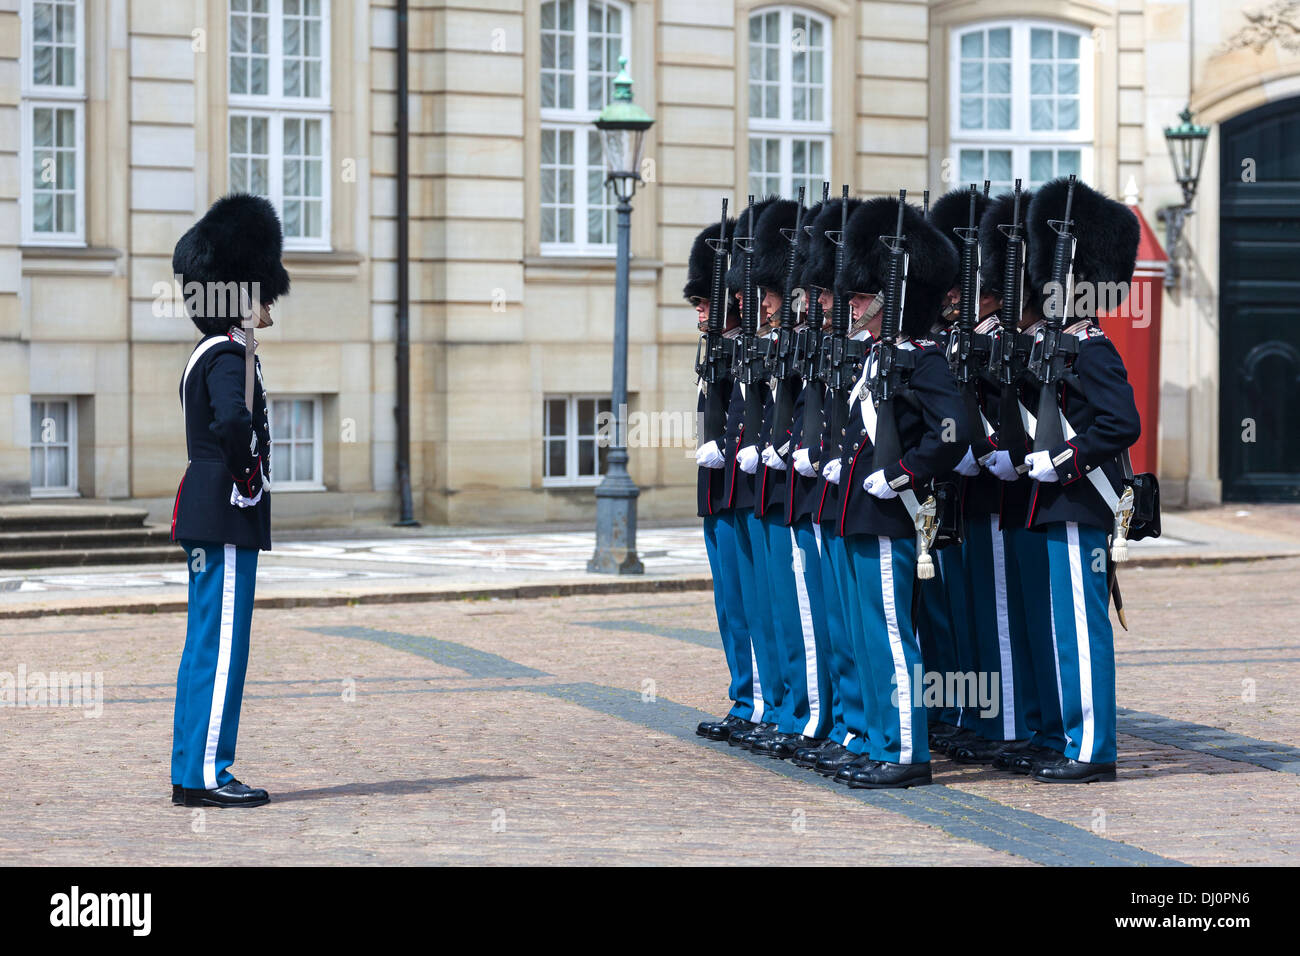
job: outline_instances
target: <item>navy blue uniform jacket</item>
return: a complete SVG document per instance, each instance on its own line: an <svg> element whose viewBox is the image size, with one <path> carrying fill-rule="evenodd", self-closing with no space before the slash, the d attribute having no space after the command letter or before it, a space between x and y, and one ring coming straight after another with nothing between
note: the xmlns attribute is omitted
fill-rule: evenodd
<svg viewBox="0 0 1300 956"><path fill-rule="evenodd" d="M1049 452L1060 481L1035 484L1029 504L1028 528L1040 528L1050 523L1071 521L1112 531L1114 515L1086 474L1100 467L1115 490L1122 490L1122 477L1116 457L1131 446L1140 436L1140 419L1122 359L1100 327L1092 326L1076 333L1080 343L1070 371L1058 387L1058 398L1062 412L1077 434Z"/></svg>
<svg viewBox="0 0 1300 956"><path fill-rule="evenodd" d="M724 467L725 476L723 502L725 507L733 507L739 510L753 510L756 496L756 475L747 474L739 468L736 454L742 446L756 445L761 454L762 446L758 442L762 427L762 422L755 424L752 434L746 434L744 419L746 403L741 386L738 382L733 385L731 398L727 408L726 439L722 449L726 460ZM766 383L757 383L751 387L758 388L766 405L768 390ZM762 467L761 462L757 473L761 475Z"/></svg>
<svg viewBox="0 0 1300 956"><path fill-rule="evenodd" d="M237 547L270 550L270 437L265 394L259 371L254 388L254 406L251 416L244 403L245 355L243 344L228 335L199 358L183 385L182 402L185 416L188 464L175 499L171 536L173 540L195 540L231 544ZM231 502L234 490L247 500L259 500L255 506L241 508Z"/></svg>
<svg viewBox="0 0 1300 956"><path fill-rule="evenodd" d="M904 390L911 392L911 401L901 395L895 400L896 420L903 454L897 462L876 463L858 403L853 404L841 451L840 535L864 534L903 537L916 533L913 523L899 497L881 501L862 488L863 480L874 471L883 468L885 477L897 491L908 487L923 501L927 483L952 471L966 451L965 441L944 439L950 428L952 437L960 439L968 435L963 404L942 349L931 339L912 339L914 366ZM870 393L864 393L864 401L871 401Z"/></svg>
<svg viewBox="0 0 1300 956"><path fill-rule="evenodd" d="M697 516L702 517L716 514L727 509L724 496L725 486L725 468L715 468L697 467ZM724 413L728 406L733 386L732 380L728 376L715 383L713 387L717 388L721 397ZM725 452L726 434L714 436L701 436L701 444L711 440L716 440L720 451ZM702 391L698 394L697 411L697 420L702 423L706 400Z"/></svg>

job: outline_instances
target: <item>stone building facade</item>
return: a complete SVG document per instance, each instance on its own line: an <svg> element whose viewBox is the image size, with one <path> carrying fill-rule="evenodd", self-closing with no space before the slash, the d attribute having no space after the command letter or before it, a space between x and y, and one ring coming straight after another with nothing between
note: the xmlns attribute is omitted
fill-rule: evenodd
<svg viewBox="0 0 1300 956"><path fill-rule="evenodd" d="M1133 180L1147 220L1180 199L1161 132L1187 103L1211 132L1200 190L1181 245L1182 281L1163 301L1160 471L1167 502L1201 504L1239 495L1241 470L1283 475L1263 496L1292 496L1300 468L1278 444L1279 461L1234 459L1237 410L1300 370L1300 345L1258 317L1286 311L1248 290L1221 290L1219 233L1227 220L1246 222L1257 199L1281 218L1256 279L1285 289L1285 255L1300 204L1269 170L1293 130L1289 100L1300 95L1300 3L1116 0L810 0L786 4L733 0L411 0L409 14L412 484L420 520L470 525L589 517L600 458L595 422L609 395L614 273L612 213L591 128L622 54L629 58L637 102L655 117L633 216L629 376L633 473L644 518L684 516L693 510L694 317L679 299L690 237L715 214L719 197L849 182L858 195L948 188L975 178L1040 180L1071 170L1116 196ZM166 305L174 240L217 196L237 187L270 195L285 220L292 288L262 346L275 412L277 516L298 523L391 518L395 502L396 7L368 0L0 0L0 406L0 497L9 502L63 496L138 501L165 518L185 459L176 383L196 332ZM1252 193L1221 168L1222 130L1262 151ZM1252 385L1230 405L1240 368Z"/></svg>

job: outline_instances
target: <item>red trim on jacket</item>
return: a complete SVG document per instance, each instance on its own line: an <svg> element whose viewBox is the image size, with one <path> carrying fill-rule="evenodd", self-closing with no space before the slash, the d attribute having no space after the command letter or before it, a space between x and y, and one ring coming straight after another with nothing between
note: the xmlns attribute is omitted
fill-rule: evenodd
<svg viewBox="0 0 1300 956"><path fill-rule="evenodd" d="M185 474L183 474L175 497L171 527L170 539L175 542L175 528L178 515L179 504L179 500L182 491L185 478Z"/></svg>

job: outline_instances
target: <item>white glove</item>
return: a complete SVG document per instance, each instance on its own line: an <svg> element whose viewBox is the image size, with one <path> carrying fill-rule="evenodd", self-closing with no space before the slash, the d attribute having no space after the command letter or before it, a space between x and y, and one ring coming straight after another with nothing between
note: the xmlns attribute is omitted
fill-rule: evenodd
<svg viewBox="0 0 1300 956"><path fill-rule="evenodd" d="M899 493L889 486L882 469L875 472L864 479L863 486L866 491L878 499L885 500L896 498Z"/></svg>
<svg viewBox="0 0 1300 956"><path fill-rule="evenodd" d="M811 478L816 476L816 470L810 460L808 448L800 448L795 451L793 458L795 470L801 475Z"/></svg>
<svg viewBox="0 0 1300 956"><path fill-rule="evenodd" d="M724 467L725 462L722 454L718 447L716 440L701 445L696 451L695 458L698 466L715 469Z"/></svg>
<svg viewBox="0 0 1300 956"><path fill-rule="evenodd" d="M748 474L755 474L756 472L760 457L756 447L751 445L741 448L737 454L737 461L741 470Z"/></svg>
<svg viewBox="0 0 1300 956"><path fill-rule="evenodd" d="M1029 465L1029 475L1031 479L1042 482L1057 482L1059 478L1052 463L1050 453L1046 451L1030 453L1024 461Z"/></svg>
<svg viewBox="0 0 1300 956"><path fill-rule="evenodd" d="M1020 476L1012 462L1009 452L1002 450L996 450L983 458L980 463L997 478L1003 481L1016 481Z"/></svg>
<svg viewBox="0 0 1300 956"><path fill-rule="evenodd" d="M970 477L978 474L979 466L974 457L972 449L968 446L967 450L963 457L954 470L959 474L965 476Z"/></svg>
<svg viewBox="0 0 1300 956"><path fill-rule="evenodd" d="M761 456L763 464L770 469L782 471L786 470L787 464L781 458L773 446L769 445L764 448Z"/></svg>
<svg viewBox="0 0 1300 956"><path fill-rule="evenodd" d="M841 461L837 458L833 458L822 467L822 475L828 483L834 484L838 484L840 479L841 465Z"/></svg>

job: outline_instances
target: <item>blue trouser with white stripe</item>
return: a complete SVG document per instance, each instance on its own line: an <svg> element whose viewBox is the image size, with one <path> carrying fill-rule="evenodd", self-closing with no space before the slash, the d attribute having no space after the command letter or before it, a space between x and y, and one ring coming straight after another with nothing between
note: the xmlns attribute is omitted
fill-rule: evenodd
<svg viewBox="0 0 1300 956"><path fill-rule="evenodd" d="M866 727L859 676L853 656L852 640L838 581L839 570L836 566L836 554L843 556L843 546L837 535L825 535L820 524L812 522L811 526L818 548L820 564L821 595L825 610L827 641L827 658L832 690L832 725L828 735L831 740L861 752L864 746Z"/></svg>
<svg viewBox="0 0 1300 956"><path fill-rule="evenodd" d="M188 614L186 640L178 671L171 773L172 782L188 789L216 789L234 779L228 768L234 761L244 681L248 658L258 551L214 542L182 541L189 565Z"/></svg>
<svg viewBox="0 0 1300 956"><path fill-rule="evenodd" d="M1066 744L1064 755L1086 763L1110 763L1116 760L1116 713L1113 633L1110 618L1106 566L1107 532L1073 522L1046 524L1052 619Z"/></svg>
<svg viewBox="0 0 1300 956"><path fill-rule="evenodd" d="M1036 745L1064 752L1065 743L1056 666L1056 654L1052 639L1051 604L1048 567L1047 534L1018 527L1004 529L1004 539L1019 574L1019 599L1023 615L1025 646L1029 660L1028 672L1033 684L1027 686L1023 677L1018 680L1027 693L1022 695L1026 723Z"/></svg>
<svg viewBox="0 0 1300 956"><path fill-rule="evenodd" d="M762 523L751 511L736 512L734 525L740 584L750 640L752 665L756 678L754 715L751 719L757 722L780 724L783 714L785 691L773 619L765 538Z"/></svg>
<svg viewBox="0 0 1300 956"><path fill-rule="evenodd" d="M938 574L946 599L949 623L952 631L951 668L961 675L978 675L979 666L977 661L969 596L965 554L966 545L964 537L962 545L945 548L934 553ZM966 729L975 729L979 722L979 709L975 702L958 700L954 697L945 699L941 720ZM941 667L944 671L946 686L948 669Z"/></svg>
<svg viewBox="0 0 1300 956"><path fill-rule="evenodd" d="M914 686L918 678L923 678L923 664L911 613L916 563L916 541L909 537L891 538L883 536L853 535L844 540L852 565L861 625L855 636L855 652L867 659L872 682L863 693L873 701L880 727L872 729L870 758L886 762L906 764L929 762L927 719L922 700L922 688Z"/></svg>
<svg viewBox="0 0 1300 956"><path fill-rule="evenodd" d="M964 539L967 586L978 666L977 685L995 691L990 713L981 712L974 727L985 739L1006 741L1026 739L1031 735L1026 721L1027 689L1033 687L1026 642L1023 609L1019 596L1022 591L1018 565L1009 555L999 516L992 514L976 514L968 517Z"/></svg>
<svg viewBox="0 0 1300 956"><path fill-rule="evenodd" d="M846 730L845 748L856 754L869 754L872 728L876 725L873 714L869 665L865 658L860 660L856 646L857 636L862 630L850 559L842 536L832 534L823 536L824 553L830 565L830 573L824 576L828 606L831 602L830 588L834 589L840 613L842 632L837 640L832 628L832 638L837 648L835 668L840 675Z"/></svg>
<svg viewBox="0 0 1300 956"><path fill-rule="evenodd" d="M945 561L960 549L954 546L933 552L937 573L934 578L916 582L921 594L917 603L915 624L926 672L941 674L945 687L950 686L949 675L958 669L953 611L950 601L951 593L946 577L954 569L961 571L961 561ZM955 699L948 699L946 695L943 701L926 706L930 726L941 721L955 726L959 720L960 708Z"/></svg>
<svg viewBox="0 0 1300 956"><path fill-rule="evenodd" d="M715 608L721 639L730 675L729 698L734 702L728 714L748 720L753 719L755 677L736 550L735 512L728 511L704 517L703 524L706 551L712 573Z"/></svg>
<svg viewBox="0 0 1300 956"><path fill-rule="evenodd" d="M827 631L816 537L808 520L787 527L777 517L764 517L762 521L766 537L771 598L786 697L780 731L820 739L827 737L831 726L832 700L827 650Z"/></svg>

